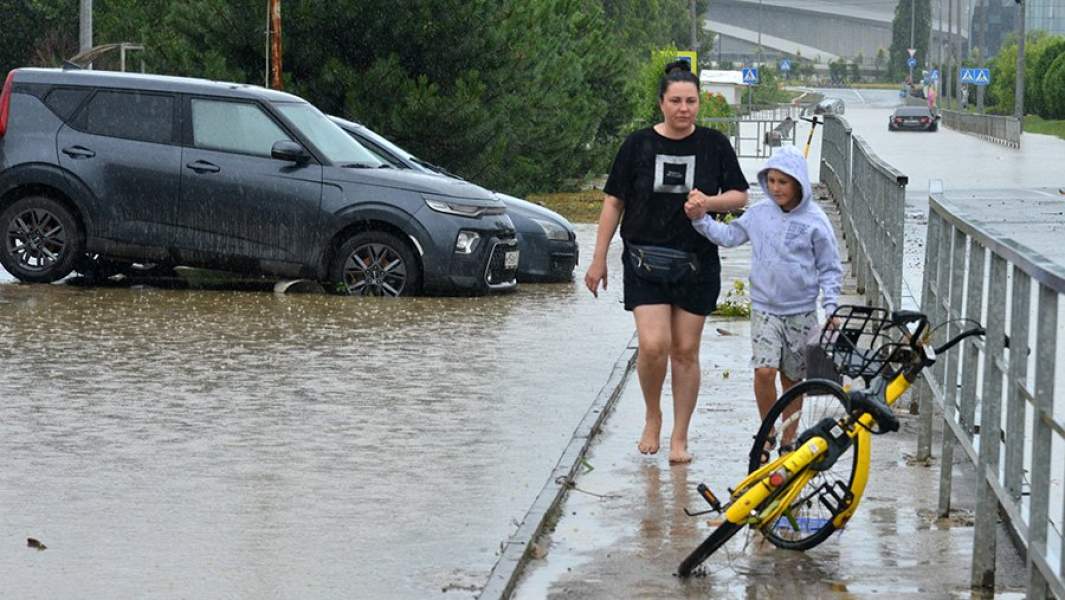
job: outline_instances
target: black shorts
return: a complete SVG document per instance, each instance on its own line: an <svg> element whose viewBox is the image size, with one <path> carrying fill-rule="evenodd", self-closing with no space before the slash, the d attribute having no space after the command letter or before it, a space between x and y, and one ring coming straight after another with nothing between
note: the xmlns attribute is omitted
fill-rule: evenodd
<svg viewBox="0 0 1065 600"><path fill-rule="evenodd" d="M720 290L720 265L715 261L709 264L700 265L699 272L693 273L675 284L667 284L648 281L638 276L630 263L628 252L624 252L623 257L624 308L629 311L640 305L666 304L678 307L690 313L708 317L715 309Z"/></svg>

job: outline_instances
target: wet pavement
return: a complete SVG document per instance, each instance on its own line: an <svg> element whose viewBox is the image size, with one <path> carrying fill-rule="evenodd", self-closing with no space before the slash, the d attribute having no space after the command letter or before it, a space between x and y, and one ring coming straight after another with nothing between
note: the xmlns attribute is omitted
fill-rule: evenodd
<svg viewBox="0 0 1065 600"><path fill-rule="evenodd" d="M627 381L621 397L585 459L594 468L580 474L560 509L561 516L550 534L536 543L538 557L527 562L513 598L791 598L968 598L972 549L972 471L959 464L954 470L954 512L950 519L936 519L938 463L915 462L917 418L900 411L901 432L874 438L872 476L861 505L846 529L816 548L804 553L780 550L743 531L708 560L700 576L684 579L674 576L679 562L713 530L709 517L688 517L683 509L701 510L707 507L694 488L703 481L724 498L728 486L742 479L758 419L752 391L749 320L709 318L701 350L702 384L689 442L696 459L689 465L669 465L664 453L643 457L635 448L643 424L643 401L634 372ZM1023 563L1000 530L997 598L1024 598ZM723 251L728 277L745 273L750 256L744 247ZM671 402L668 380L663 393L664 431L670 431ZM849 280L846 299L860 303Z"/></svg>
<svg viewBox="0 0 1065 600"><path fill-rule="evenodd" d="M516 293L480 298L357 299L323 295L18 284L0 271L0 501L0 596L56 598L377 598L474 597L487 578L502 544L516 529L633 331L631 316L620 307L620 284L594 300L577 277L571 284L523 285ZM583 256L591 256L595 226L577 226ZM26 547L30 536L48 546L43 552Z"/></svg>

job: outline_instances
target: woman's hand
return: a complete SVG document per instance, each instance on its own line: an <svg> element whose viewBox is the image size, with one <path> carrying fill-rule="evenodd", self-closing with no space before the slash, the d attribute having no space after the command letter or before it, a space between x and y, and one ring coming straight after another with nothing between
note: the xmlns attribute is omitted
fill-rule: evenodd
<svg viewBox="0 0 1065 600"><path fill-rule="evenodd" d="M684 205L684 210L687 217L692 220L700 218L706 214L708 210L710 198L698 189L692 189L688 195L688 199Z"/></svg>
<svg viewBox="0 0 1065 600"><path fill-rule="evenodd" d="M608 273L605 260L593 260L585 274L585 285L596 298L598 297L598 289L601 281L603 291L607 290L608 280Z"/></svg>

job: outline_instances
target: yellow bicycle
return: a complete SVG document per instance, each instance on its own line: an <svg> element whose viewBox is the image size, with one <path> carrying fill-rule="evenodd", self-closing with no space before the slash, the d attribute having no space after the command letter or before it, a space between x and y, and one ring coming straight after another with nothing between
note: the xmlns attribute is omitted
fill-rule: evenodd
<svg viewBox="0 0 1065 600"><path fill-rule="evenodd" d="M678 575L687 576L746 525L761 532L764 537L781 549L806 550L817 546L846 524L857 508L869 478L871 435L896 431L900 425L891 408L924 369L934 364L937 357L968 337L985 333L978 323L936 348L929 343L933 332L925 315L915 311L890 312L879 308L859 306L839 306L820 336L819 346L827 354L839 375L865 381L863 389L849 389L830 379L809 379L789 389L772 405L755 437L750 454L749 475L730 490L730 499L724 506L704 483L697 489L711 509L691 514L723 513L725 519L679 566ZM772 460L772 450L778 450L779 456Z"/></svg>

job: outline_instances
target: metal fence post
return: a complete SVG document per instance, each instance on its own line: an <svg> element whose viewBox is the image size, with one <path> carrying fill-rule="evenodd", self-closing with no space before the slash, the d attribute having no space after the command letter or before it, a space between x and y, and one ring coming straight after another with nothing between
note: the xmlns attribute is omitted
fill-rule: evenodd
<svg viewBox="0 0 1065 600"><path fill-rule="evenodd" d="M980 449L976 472L977 500L976 507L971 582L974 587L993 589L995 580L996 548L996 530L998 522L998 505L990 480L998 481L1000 452L1002 379L1005 371L1002 360L1005 339L1005 317L1007 278L1007 264L1004 258L992 253L988 284L987 318L985 322L984 375L981 398L981 414L979 435Z"/></svg>
<svg viewBox="0 0 1065 600"><path fill-rule="evenodd" d="M955 336L960 328L955 320L960 318L961 297L964 284L966 249L966 236L961 230L953 227L950 267L949 320L947 338ZM948 516L950 511L954 446L954 432L948 427L944 427L941 455L939 497L938 513L940 517ZM958 360L948 355L943 380L943 417L945 422L949 423L954 420L957 409L957 396Z"/></svg>
<svg viewBox="0 0 1065 600"><path fill-rule="evenodd" d="M1025 415L1025 399L1023 394L1027 389L1027 380L1029 341L1029 327L1031 304L1031 278L1022 270L1015 267L1012 270L1013 281L1011 303L1009 365L1007 392L1006 425L1006 447L1004 467L1005 483L1006 489L1015 502L1021 501L1022 485L1025 428L1023 420Z"/></svg>
<svg viewBox="0 0 1065 600"><path fill-rule="evenodd" d="M1055 373L1058 297L1055 291L1041 284L1039 288L1036 364L1034 402L1032 420L1031 469L1031 491L1029 521L1029 551L1028 567L1029 575L1028 598L1050 597L1046 578L1033 562L1033 554L1046 556L1051 456L1053 432L1047 418L1053 416L1053 404Z"/></svg>

